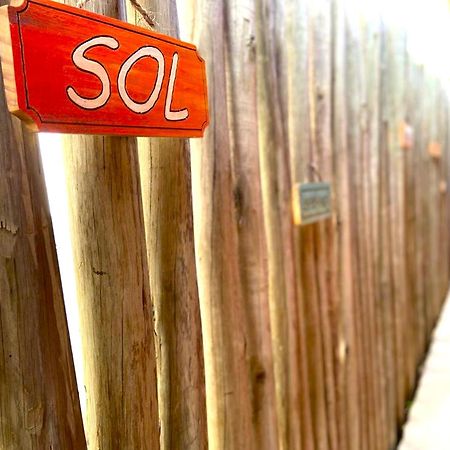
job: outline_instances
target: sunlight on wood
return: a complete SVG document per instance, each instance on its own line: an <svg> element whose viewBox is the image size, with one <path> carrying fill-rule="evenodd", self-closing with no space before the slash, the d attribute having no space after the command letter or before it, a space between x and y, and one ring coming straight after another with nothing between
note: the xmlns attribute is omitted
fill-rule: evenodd
<svg viewBox="0 0 450 450"><path fill-rule="evenodd" d="M41 153L52 219L62 283L67 317L79 393L82 412L85 418L86 404L86 399L83 374L81 336L79 322L79 314L76 299L76 287L73 262L73 257L68 216L67 194L62 155L62 140L60 134L41 133L39 137Z"/></svg>

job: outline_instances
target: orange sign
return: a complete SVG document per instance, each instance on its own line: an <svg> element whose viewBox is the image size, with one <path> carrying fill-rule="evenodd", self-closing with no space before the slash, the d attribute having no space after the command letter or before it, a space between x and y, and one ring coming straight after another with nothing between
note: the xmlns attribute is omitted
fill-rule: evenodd
<svg viewBox="0 0 450 450"><path fill-rule="evenodd" d="M414 144L414 130L411 125L407 122L405 121L401 121L403 122L400 122L398 133L399 137L399 144L401 149L408 150L412 149L412 148Z"/></svg>
<svg viewBox="0 0 450 450"><path fill-rule="evenodd" d="M440 143L435 141L431 141L428 146L428 152L431 157L435 159L437 159L441 158L442 154L442 148Z"/></svg>
<svg viewBox="0 0 450 450"><path fill-rule="evenodd" d="M110 18L47 0L12 1L19 6L7 6L0 8L0 48L4 81L9 110L27 122L34 131L49 131L70 133L151 136L201 137L208 123L207 90L205 64L194 46L166 36Z"/></svg>

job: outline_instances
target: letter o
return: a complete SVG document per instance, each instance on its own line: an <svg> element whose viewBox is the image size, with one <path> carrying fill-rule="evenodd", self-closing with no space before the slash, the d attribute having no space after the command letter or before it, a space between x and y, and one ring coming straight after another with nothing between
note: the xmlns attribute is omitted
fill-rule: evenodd
<svg viewBox="0 0 450 450"><path fill-rule="evenodd" d="M119 49L119 43L115 38L107 36L98 36L82 43L75 49L72 55L73 62L76 67L86 72L96 75L102 83L102 91L96 98L84 98L79 95L72 86L68 87L66 92L71 101L83 109L92 110L103 107L109 100L111 93L111 85L107 71L99 62L89 59L84 54L90 49L97 46L104 46L114 50Z"/></svg>
<svg viewBox="0 0 450 450"><path fill-rule="evenodd" d="M164 75L164 57L161 51L155 47L149 46L141 48L131 55L123 64L119 72L118 79L118 89L120 97L128 108L134 112L140 114L144 114L151 110L154 106L159 97L161 91ZM135 102L129 95L126 89L126 79L129 72L135 63L143 57L150 57L156 60L158 64L158 69L157 78L151 94L147 100L143 103Z"/></svg>

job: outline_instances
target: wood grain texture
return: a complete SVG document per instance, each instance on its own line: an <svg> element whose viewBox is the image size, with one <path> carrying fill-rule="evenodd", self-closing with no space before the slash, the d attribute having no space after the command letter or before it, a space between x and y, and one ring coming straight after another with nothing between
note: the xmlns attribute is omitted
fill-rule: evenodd
<svg viewBox="0 0 450 450"><path fill-rule="evenodd" d="M137 146L135 138L67 136L64 141L65 166L68 186L72 238L73 242L84 359L87 405L86 430L89 448L120 449L159 448L160 438L157 399L154 314L150 296L140 184ZM97 12L110 16L117 16L117 1L91 1L88 6Z"/></svg>
<svg viewBox="0 0 450 450"><path fill-rule="evenodd" d="M299 268L296 264L299 257L299 250L296 245L297 239L292 219L291 202L292 185L289 148L285 125L287 105L286 100L287 84L286 75L288 71L286 54L280 48L280 37L285 29L283 5L273 1L256 1L257 20L256 25L257 59L258 115L259 152L262 190L264 209L264 221L268 245L269 290L277 397L277 410L279 425L279 448L286 449L309 448L313 445L310 409L310 399L308 372L308 367L305 363L307 339L303 312L303 300L300 289Z"/></svg>
<svg viewBox="0 0 450 450"><path fill-rule="evenodd" d="M339 1L334 1L333 6L334 54L333 71L333 105L332 128L333 137L336 215L337 234L336 238L337 282L337 292L338 300L335 311L334 327L339 347L337 353L336 372L337 392L336 396L339 419L343 414L347 417L343 420L338 419L338 431L339 443L342 448L357 449L361 448L361 440L360 431L363 419L359 399L360 380L358 376L358 350L356 329L353 325L355 313L356 291L353 264L355 243L352 237L351 219L352 209L352 191L350 183L350 155L347 130L350 125L347 112L348 82L346 69L348 58L347 46L348 38L346 31L346 10Z"/></svg>
<svg viewBox="0 0 450 450"><path fill-rule="evenodd" d="M10 110L19 110L16 86L13 55L8 10L7 3L4 3L0 8L0 28L2 31L0 38L0 51L2 74L3 83L5 94L6 107Z"/></svg>
<svg viewBox="0 0 450 450"><path fill-rule="evenodd" d="M331 1L327 0L311 2L309 51L310 77L309 82L311 143L310 164L316 167L316 175L311 175L333 182L331 118L332 104L332 76L331 72L332 62L332 53ZM334 355L338 347L332 332L331 321L336 304L334 295L336 283L336 269L332 255L333 243L335 239L335 229L332 221L328 220L317 224L314 228L314 256L317 273L317 288L322 339L324 372L328 449L336 449L338 444L334 362Z"/></svg>
<svg viewBox="0 0 450 450"><path fill-rule="evenodd" d="M279 423L277 419L276 400L276 378L274 372L274 362L272 341L268 278L268 251L265 230L259 157L257 97L256 24L256 12L255 3L251 0L231 0L226 3L226 24L227 66L231 147L232 151L232 173L234 205L236 212L238 239L238 249L237 262L240 274L248 335L247 350L251 387L252 413L257 442L256 447L263 449L277 448L280 437Z"/></svg>
<svg viewBox="0 0 450 450"><path fill-rule="evenodd" d="M238 448L255 449L266 444L258 440L254 418L252 398L252 382L258 379L251 379L251 351L247 347L252 344L250 335L252 331L247 318L247 305L245 301L240 270L238 263L239 245L237 214L233 192L233 175L231 137L229 132L230 118L228 113L226 53L225 2L221 0L201 0L196 2L193 27L194 39L206 61L210 98L209 110L211 123L202 141L191 141L194 219L196 242L196 258L204 342L208 420L208 440L210 449L231 449ZM256 376L260 372L256 366Z"/></svg>
<svg viewBox="0 0 450 450"><path fill-rule="evenodd" d="M62 448L70 450L84 450L86 446L65 313L54 239L37 139L24 129L18 119L11 116L7 111L3 81L0 75L0 349L0 446L3 450Z"/></svg>
<svg viewBox="0 0 450 450"><path fill-rule="evenodd" d="M387 87L389 97L384 105L387 109L387 115L382 118L388 120L389 134L390 170L395 176L390 177L390 202L392 251L395 327L395 354L397 378L397 417L399 422L403 422L404 410L404 401L407 390L407 381L406 360L408 352L408 344L404 339L406 303L405 280L405 263L404 220L398 220L404 217L404 161L405 153L401 151L396 133L395 126L404 116L404 93L405 66L404 62L406 41L403 29L397 29L395 34L391 31L387 33L388 68L387 73L389 78ZM393 220L398 221L397 225L393 225ZM386 114L386 110L381 113Z"/></svg>
<svg viewBox="0 0 450 450"><path fill-rule="evenodd" d="M48 0L24 0L2 10L2 40L5 55L3 69L6 75L9 106L10 111L25 120L32 130L70 133L151 136L202 136L208 122L207 91L204 62L194 46L166 36L82 9L59 4ZM43 60L47 70L42 71Z"/></svg>
<svg viewBox="0 0 450 450"><path fill-rule="evenodd" d="M371 389L371 408L375 413L371 416L371 420L375 442L373 448L383 449L386 441L386 423L383 399L384 389L383 385L385 372L382 356L383 347L382 340L383 329L380 325L379 317L380 305L380 293L379 272L377 262L380 256L379 249L379 217L378 213L379 197L379 170L380 166L379 157L380 137L379 133L380 125L380 37L381 25L379 15L365 13L361 27L363 79L362 114L362 145L364 150L362 183L364 191L365 213L365 220L367 233L366 250L364 255L367 277L368 308L367 313L368 320L366 324L369 330L371 355L369 368Z"/></svg>
<svg viewBox="0 0 450 450"><path fill-rule="evenodd" d="M149 291L148 280L136 144L126 138L86 137L66 137L65 142L65 163L68 180L72 232L84 357L87 404L86 431L90 448L135 448L159 448L159 425L156 392L156 378L153 311Z"/></svg>
<svg viewBox="0 0 450 450"><path fill-rule="evenodd" d="M207 449L207 429L204 367L199 297L197 285L194 240L191 182L190 150L188 142L180 139L144 139L138 139L138 146L151 293L155 310L158 371L159 410L161 429L161 448L169 450ZM157 16L157 26L159 30L177 37L178 33L178 19L175 1L141 0L140 5ZM145 25L139 12L129 5L128 20L136 24Z"/></svg>

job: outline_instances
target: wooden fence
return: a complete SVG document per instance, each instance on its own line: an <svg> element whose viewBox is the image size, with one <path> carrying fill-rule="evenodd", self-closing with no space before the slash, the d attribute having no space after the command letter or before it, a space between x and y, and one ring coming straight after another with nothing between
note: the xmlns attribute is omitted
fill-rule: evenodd
<svg viewBox="0 0 450 450"><path fill-rule="evenodd" d="M183 38L195 42L207 64L211 122L204 138L192 140L66 136L64 152L82 333L87 405L83 431L51 225L36 139L6 112L3 87L0 82L0 449L123 450L154 449L305 450L387 450L394 447L417 379L418 369L447 290L449 277L449 101L445 83L414 60L408 49L408 34L376 12L339 0L179 0L139 0L139 5L149 13L145 22L134 0L127 5L127 20L177 36L180 22ZM294 226L291 207L292 186L297 182L330 181L333 194L333 218L302 227ZM89 0L81 6L111 16L125 15L117 0Z"/></svg>

